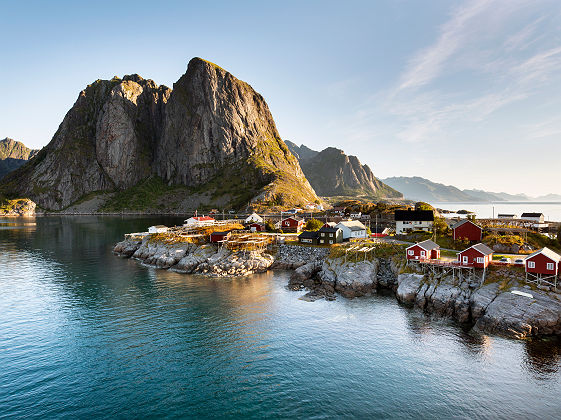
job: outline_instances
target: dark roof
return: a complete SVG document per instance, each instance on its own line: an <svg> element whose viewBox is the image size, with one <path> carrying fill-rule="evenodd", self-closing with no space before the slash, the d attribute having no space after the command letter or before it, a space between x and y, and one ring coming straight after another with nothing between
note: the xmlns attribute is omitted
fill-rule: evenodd
<svg viewBox="0 0 561 420"><path fill-rule="evenodd" d="M382 233L388 228L382 227L371 227L371 232L374 233Z"/></svg>
<svg viewBox="0 0 561 420"><path fill-rule="evenodd" d="M521 217L539 217L543 216L543 213L522 213Z"/></svg>
<svg viewBox="0 0 561 420"><path fill-rule="evenodd" d="M440 246L431 240L426 240L421 242L420 242L410 246L411 247L407 247L410 248L414 246L418 246L428 251L432 250L433 249L438 249L441 247Z"/></svg>
<svg viewBox="0 0 561 420"><path fill-rule="evenodd" d="M434 221L434 214L432 210L395 210L395 221Z"/></svg>
<svg viewBox="0 0 561 420"><path fill-rule="evenodd" d="M307 239L314 239L318 237L318 232L316 231L304 231L297 237Z"/></svg>
<svg viewBox="0 0 561 420"><path fill-rule="evenodd" d="M342 229L339 228L333 227L327 227L323 226L323 227L319 229L319 232L334 233Z"/></svg>
<svg viewBox="0 0 561 420"><path fill-rule="evenodd" d="M230 231L215 231L210 234L212 235L226 235L230 233Z"/></svg>
<svg viewBox="0 0 561 420"><path fill-rule="evenodd" d="M465 219L458 222L452 226L452 229L455 229L459 227L468 222L481 229L481 227L471 221L467 219Z"/></svg>
<svg viewBox="0 0 561 420"><path fill-rule="evenodd" d="M287 217L281 220L285 220L292 219L297 221L301 221L305 220L301 217L297 216L291 216Z"/></svg>

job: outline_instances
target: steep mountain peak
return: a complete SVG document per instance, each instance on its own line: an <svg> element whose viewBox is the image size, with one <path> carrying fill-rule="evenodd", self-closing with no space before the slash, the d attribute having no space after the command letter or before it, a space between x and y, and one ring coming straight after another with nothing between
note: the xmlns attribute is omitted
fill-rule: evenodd
<svg viewBox="0 0 561 420"><path fill-rule="evenodd" d="M319 152L315 152L303 145L299 147L290 141L286 143L295 155L299 157L301 166L306 176L317 193L322 196L361 196L369 198L382 198L386 197L399 198L401 194L377 179L367 165L362 165L359 159L355 156L346 155L343 150L333 147L328 147ZM307 150L313 152L306 154Z"/></svg>
<svg viewBox="0 0 561 420"><path fill-rule="evenodd" d="M33 161L5 179L2 186L4 191L31 198L44 208L57 210L67 207L90 192L120 192L134 187L147 178L161 177L168 186L181 186L203 190L209 205L217 198L224 206L226 202L246 203L251 200L263 205L271 202L289 206L318 200L315 193L304 176L298 162L281 139L264 98L248 85L217 65L199 58L189 61L186 73L175 83L173 90L135 74L109 80L97 80L81 92L51 141Z"/></svg>
<svg viewBox="0 0 561 420"><path fill-rule="evenodd" d="M0 178L3 178L7 174L15 170L20 167L37 154L40 151L27 148L24 144L13 139L7 137L0 141Z"/></svg>

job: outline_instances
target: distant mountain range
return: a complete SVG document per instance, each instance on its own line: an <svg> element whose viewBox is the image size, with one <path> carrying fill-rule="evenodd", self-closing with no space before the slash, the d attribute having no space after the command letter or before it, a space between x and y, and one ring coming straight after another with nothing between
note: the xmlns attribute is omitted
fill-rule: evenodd
<svg viewBox="0 0 561 420"><path fill-rule="evenodd" d="M513 201L561 201L561 195L552 194L536 197L530 197L525 194L510 194L502 192L497 193L474 189L467 189L461 190L456 187L433 182L427 179L419 177L391 177L381 180L386 184L395 189L403 193L405 198L418 201L433 202L490 202Z"/></svg>
<svg viewBox="0 0 561 420"><path fill-rule="evenodd" d="M40 151L27 148L23 143L14 140L10 138L6 138L0 141L0 178L4 177L8 173L20 167Z"/></svg>
<svg viewBox="0 0 561 420"><path fill-rule="evenodd" d="M306 177L318 195L326 197L341 196L361 197L370 199L385 198L401 198L402 194L376 178L368 166L362 164L356 156L346 155L342 150L331 147L326 148L320 152L311 149L304 145L299 146L292 142L285 140L286 144L293 155L297 158Z"/></svg>

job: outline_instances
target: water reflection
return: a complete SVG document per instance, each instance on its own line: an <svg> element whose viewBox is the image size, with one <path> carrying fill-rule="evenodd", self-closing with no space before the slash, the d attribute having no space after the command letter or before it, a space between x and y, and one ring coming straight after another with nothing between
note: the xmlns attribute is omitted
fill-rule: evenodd
<svg viewBox="0 0 561 420"><path fill-rule="evenodd" d="M0 231L0 310L0 389L0 412L26 406L30 398L37 408L45 401L59 410L60 417L101 415L146 416L184 415L186 409L193 416L217 416L224 413L236 416L309 417L323 412L333 416L390 417L453 417L461 413L467 417L524 417L531 410L544 416L559 413L560 347L558 340L515 341L474 333L466 327L444 318L427 317L422 311L399 306L393 296L376 296L351 300L305 302L298 299L301 294L287 290L288 273L270 272L248 278L215 279L156 269L111 255L111 247L125 232L144 229L148 224L171 223L157 219L85 218L50 217L37 219L37 229L29 234L18 229ZM11 383L9 395L1 385ZM34 410L18 414L38 414ZM537 401L531 408L526 402Z"/></svg>
<svg viewBox="0 0 561 420"><path fill-rule="evenodd" d="M524 367L533 374L536 379L544 380L554 378L559 371L561 364L561 340L557 338L551 338L526 340L524 348L526 356L524 362Z"/></svg>

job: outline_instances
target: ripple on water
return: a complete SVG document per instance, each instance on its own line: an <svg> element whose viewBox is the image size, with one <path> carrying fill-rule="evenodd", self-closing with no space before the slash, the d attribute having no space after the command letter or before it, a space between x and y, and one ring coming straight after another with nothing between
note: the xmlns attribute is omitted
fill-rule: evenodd
<svg viewBox="0 0 561 420"><path fill-rule="evenodd" d="M0 235L0 412L17 417L143 417L152 416L307 417L320 418L343 417L464 417L521 418L530 416L555 417L561 410L560 368L561 347L557 339L521 342L472 333L447 320L426 317L422 312L398 306L394 298L381 296L349 300L306 302L297 299L303 293L287 291L288 274L281 272L256 275L246 279L208 279L144 267L134 261L113 257L110 247L123 233L165 221L149 219L37 217L33 229L3 229Z"/></svg>

